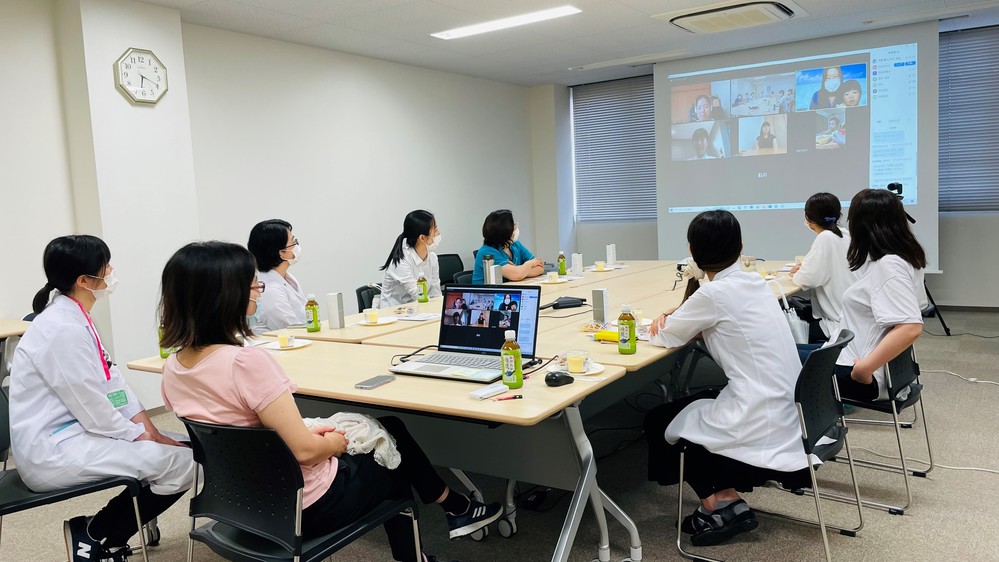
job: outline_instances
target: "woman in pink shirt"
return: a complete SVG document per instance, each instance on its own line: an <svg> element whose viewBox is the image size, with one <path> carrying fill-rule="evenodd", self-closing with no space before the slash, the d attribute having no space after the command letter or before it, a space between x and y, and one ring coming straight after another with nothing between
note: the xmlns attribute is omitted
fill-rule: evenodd
<svg viewBox="0 0 999 562"><path fill-rule="evenodd" d="M164 365L162 391L166 404L180 416L203 422L238 426L274 428L301 464L304 480L302 535L307 537L330 532L355 520L387 498L411 497L414 488L424 503L438 503L446 512L451 539L475 532L498 518L503 510L497 502L487 506L449 490L399 418L387 417L378 420L394 438L403 461L394 471L377 464L372 455L347 455L344 433L332 427L307 429L292 395L296 388L270 353L258 347L242 347L240 337L251 334L246 317L255 313L256 302L266 287L255 279L256 266L252 254L237 244L213 241L188 244L173 255L163 270L161 313L163 332L160 345L180 348ZM415 561L411 526L404 517L396 517L385 525L395 560Z"/></svg>

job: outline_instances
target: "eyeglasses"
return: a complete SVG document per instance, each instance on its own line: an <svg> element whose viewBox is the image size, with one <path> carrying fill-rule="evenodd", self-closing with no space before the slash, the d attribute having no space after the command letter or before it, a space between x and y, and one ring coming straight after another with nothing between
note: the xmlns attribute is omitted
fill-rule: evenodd
<svg viewBox="0 0 999 562"><path fill-rule="evenodd" d="M255 284L250 285L250 289L252 290L256 290L261 294L265 292L266 285L265 282L260 281Z"/></svg>
<svg viewBox="0 0 999 562"><path fill-rule="evenodd" d="M293 247L299 245L299 241L297 238L293 238L293 243L281 249L288 249Z"/></svg>

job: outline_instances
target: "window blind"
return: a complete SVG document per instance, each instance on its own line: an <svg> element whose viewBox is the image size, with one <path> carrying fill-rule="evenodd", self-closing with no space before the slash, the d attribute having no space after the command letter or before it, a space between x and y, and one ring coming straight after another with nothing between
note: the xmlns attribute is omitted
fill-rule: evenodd
<svg viewBox="0 0 999 562"><path fill-rule="evenodd" d="M571 106L573 131L576 216L578 222L605 221L656 220L655 137L653 86L653 76L639 77L578 86L571 88Z"/></svg>
<svg viewBox="0 0 999 562"><path fill-rule="evenodd" d="M999 55L999 26L939 34L939 211L999 211Z"/></svg>

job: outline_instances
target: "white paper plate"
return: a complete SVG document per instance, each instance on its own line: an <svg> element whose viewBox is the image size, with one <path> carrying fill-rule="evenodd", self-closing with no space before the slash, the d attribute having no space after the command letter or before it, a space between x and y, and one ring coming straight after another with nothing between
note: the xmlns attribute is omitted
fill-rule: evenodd
<svg viewBox="0 0 999 562"><path fill-rule="evenodd" d="M644 327L647 326L651 326L651 325L653 321L651 318L644 318L641 325ZM615 327L619 325L618 324L617 320L610 321L610 325Z"/></svg>
<svg viewBox="0 0 999 562"><path fill-rule="evenodd" d="M312 341L299 338L296 339L293 345L288 347L280 347L279 342L277 341L273 341L263 345L264 348L272 350L285 351L300 349L312 344Z"/></svg>
<svg viewBox="0 0 999 562"><path fill-rule="evenodd" d="M560 277L558 281L553 281L549 280L546 278L539 283L543 284L563 284L568 282L568 278Z"/></svg>
<svg viewBox="0 0 999 562"><path fill-rule="evenodd" d="M588 370L584 373L568 373L572 376L580 376L595 375L601 373L605 370L605 366L590 359ZM556 372L568 372L567 369L562 368L559 364L553 363L546 368L549 373Z"/></svg>
<svg viewBox="0 0 999 562"><path fill-rule="evenodd" d="M619 269L623 269L623 266L615 265L605 265L605 267L603 270L599 270L594 266L589 267L586 271L599 272L603 272L614 271Z"/></svg>
<svg viewBox="0 0 999 562"><path fill-rule="evenodd" d="M398 321L398 317L394 316L390 316L388 317L379 317L378 322L376 323L369 323L365 321L358 322L360 325L369 326L373 326L386 325L394 323Z"/></svg>

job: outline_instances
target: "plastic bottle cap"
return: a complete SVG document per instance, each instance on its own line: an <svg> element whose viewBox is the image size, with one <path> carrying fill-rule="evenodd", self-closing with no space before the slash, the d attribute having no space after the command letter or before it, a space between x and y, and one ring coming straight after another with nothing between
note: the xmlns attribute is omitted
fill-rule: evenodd
<svg viewBox="0 0 999 562"><path fill-rule="evenodd" d="M314 300L316 298L315 295L316 294L308 294L307 297L310 300Z"/></svg>
<svg viewBox="0 0 999 562"><path fill-rule="evenodd" d="M622 313L629 313L633 310L630 304L623 304L622 303L621 308Z"/></svg>
<svg viewBox="0 0 999 562"><path fill-rule="evenodd" d="M506 330L505 333L505 338L508 340L514 340L516 339L516 335L515 330Z"/></svg>

